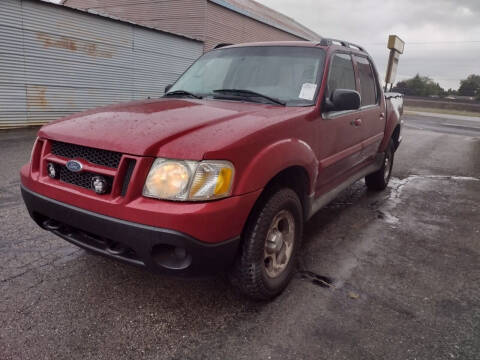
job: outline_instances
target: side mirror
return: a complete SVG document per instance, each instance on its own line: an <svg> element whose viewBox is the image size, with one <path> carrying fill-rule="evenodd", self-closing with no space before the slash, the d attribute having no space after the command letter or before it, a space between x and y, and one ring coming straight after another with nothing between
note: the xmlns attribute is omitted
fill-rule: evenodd
<svg viewBox="0 0 480 360"><path fill-rule="evenodd" d="M326 111L339 111L356 110L360 108L361 100L360 94L356 90L339 89L335 89L331 97L326 99L325 104Z"/></svg>
<svg viewBox="0 0 480 360"><path fill-rule="evenodd" d="M165 86L164 93L167 93L170 89L172 86L172 84L169 84Z"/></svg>

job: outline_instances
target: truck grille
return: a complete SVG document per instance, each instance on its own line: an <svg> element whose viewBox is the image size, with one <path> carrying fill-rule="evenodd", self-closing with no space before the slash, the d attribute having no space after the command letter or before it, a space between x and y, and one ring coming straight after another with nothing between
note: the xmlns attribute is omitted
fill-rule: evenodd
<svg viewBox="0 0 480 360"><path fill-rule="evenodd" d="M100 165L112 168L118 168L120 160L122 155L121 153L105 150L88 147L72 144L56 141L52 141L51 151L54 155L61 156L66 158L71 159L79 158L84 159L91 163Z"/></svg>
<svg viewBox="0 0 480 360"><path fill-rule="evenodd" d="M91 185L92 177L99 175L91 172L86 172L86 171L78 173L72 172L68 170L65 166L60 166L59 179L64 182L88 189L92 189ZM113 178L110 176L100 175L105 178L108 184L108 189L107 193L110 193L113 181Z"/></svg>

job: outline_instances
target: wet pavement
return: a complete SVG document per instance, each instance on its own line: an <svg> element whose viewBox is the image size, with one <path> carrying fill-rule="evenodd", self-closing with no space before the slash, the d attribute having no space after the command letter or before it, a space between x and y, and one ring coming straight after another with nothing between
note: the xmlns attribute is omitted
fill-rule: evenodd
<svg viewBox="0 0 480 360"><path fill-rule="evenodd" d="M447 133L470 136L480 136L480 113L476 116L468 116L448 114L440 114L415 111L406 111L406 117L408 120L408 127L415 128L421 130L428 130L438 132Z"/></svg>
<svg viewBox="0 0 480 360"><path fill-rule="evenodd" d="M18 169L27 161L34 135L32 131L14 131L0 133L0 318L0 359L480 359L480 137L464 136L406 128L404 132L405 139L396 156L392 181L387 191L380 193L368 193L362 181L349 188L307 223L298 274L284 293L271 303L250 302L233 291L223 277L201 280L181 280L152 275L142 270L89 254L38 228L30 219L21 201L19 190Z"/></svg>

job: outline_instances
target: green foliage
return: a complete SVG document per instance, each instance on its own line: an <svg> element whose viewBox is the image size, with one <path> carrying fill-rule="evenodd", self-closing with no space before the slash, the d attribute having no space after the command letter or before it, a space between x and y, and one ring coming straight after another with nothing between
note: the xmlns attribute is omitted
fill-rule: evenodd
<svg viewBox="0 0 480 360"><path fill-rule="evenodd" d="M437 83L428 77L417 75L410 79L403 81L398 82L393 91L397 91L406 95L415 96L441 96L446 93L444 89Z"/></svg>
<svg viewBox="0 0 480 360"><path fill-rule="evenodd" d="M467 79L461 80L460 85L461 83L458 93L463 96L478 96L476 97L480 99L480 75L478 75L472 74L467 77Z"/></svg>

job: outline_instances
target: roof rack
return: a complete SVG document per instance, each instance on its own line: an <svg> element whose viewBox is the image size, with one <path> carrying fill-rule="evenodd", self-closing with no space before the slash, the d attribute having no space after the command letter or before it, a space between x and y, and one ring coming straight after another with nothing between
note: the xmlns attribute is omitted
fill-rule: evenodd
<svg viewBox="0 0 480 360"><path fill-rule="evenodd" d="M221 48L226 46L230 46L234 44L228 43L221 43L217 44L214 48L215 49Z"/></svg>
<svg viewBox="0 0 480 360"><path fill-rule="evenodd" d="M358 45L342 40L327 38L322 38L319 44L321 46L339 45L345 47L356 49L357 49L363 52L366 52L364 48Z"/></svg>

